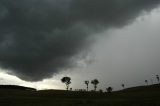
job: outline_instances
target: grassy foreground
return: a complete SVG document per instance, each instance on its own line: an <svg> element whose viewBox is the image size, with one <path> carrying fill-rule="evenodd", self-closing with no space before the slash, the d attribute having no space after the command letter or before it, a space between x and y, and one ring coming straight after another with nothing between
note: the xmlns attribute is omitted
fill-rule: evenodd
<svg viewBox="0 0 160 106"><path fill-rule="evenodd" d="M120 91L114 92L110 94L106 93L94 92L78 92L70 91L50 90L46 90L38 91L30 90L14 89L10 88L8 89L4 88L0 88L0 106L160 106L160 85L154 85L150 86L146 86L131 88Z"/></svg>

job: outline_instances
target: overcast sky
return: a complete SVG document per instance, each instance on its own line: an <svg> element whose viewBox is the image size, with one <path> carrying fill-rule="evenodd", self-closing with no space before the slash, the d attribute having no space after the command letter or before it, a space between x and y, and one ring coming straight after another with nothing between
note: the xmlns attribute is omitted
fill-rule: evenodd
<svg viewBox="0 0 160 106"><path fill-rule="evenodd" d="M97 89L104 89L109 86L111 86L116 90L121 89L121 84L124 83L127 87L145 85L144 80L148 80L151 85L151 80L156 84L156 79L155 75L160 74L160 29L159 31L160 23L160 8L157 7L158 0L149 1L141 0L141 3L137 0L128 2L118 2L117 0L113 0L113 2L106 1L96 2L95 0L81 1L74 2L71 0L59 2L55 0L55 2L48 0L39 2L38 6L34 7L37 1L32 1L34 2L23 0L20 2L16 1L16 3L2 0L0 11L1 32L0 47L0 64L1 68L0 75L0 84L14 84L34 87L38 89L65 89L65 85L61 83L60 79L64 76L70 76L72 80L71 87L74 89L84 89L85 87L84 80L90 80L97 78L100 82ZM121 9L120 13L115 13L119 8ZM80 7L85 5L85 11ZM93 87L90 83L89 89L93 89ZM11 12L16 12L18 14L11 14ZM98 7L95 11L93 6ZM102 5L104 3L108 3L106 5ZM53 4L57 4L55 8ZM110 2L111 6L107 5ZM75 12L70 10L75 9ZM100 6L104 8L98 8ZM50 11L47 13L44 11ZM32 7L31 10L28 8ZM128 9L128 11L124 10Z"/></svg>

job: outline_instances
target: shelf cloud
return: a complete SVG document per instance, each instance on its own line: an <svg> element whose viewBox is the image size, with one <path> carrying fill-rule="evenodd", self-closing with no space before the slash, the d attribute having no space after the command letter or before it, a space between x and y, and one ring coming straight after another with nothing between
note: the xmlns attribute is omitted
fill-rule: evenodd
<svg viewBox="0 0 160 106"><path fill-rule="evenodd" d="M90 38L96 33L103 30L107 30L109 28L123 27L125 25L129 24L134 21L135 18L140 15L144 12L148 12L155 8L160 4L160 0L1 0L0 3L0 67L7 70L10 70L10 73L15 75L24 80L31 81L38 81L47 78L51 77L62 70L70 68L74 65L74 57L88 49L86 49L90 43Z"/></svg>

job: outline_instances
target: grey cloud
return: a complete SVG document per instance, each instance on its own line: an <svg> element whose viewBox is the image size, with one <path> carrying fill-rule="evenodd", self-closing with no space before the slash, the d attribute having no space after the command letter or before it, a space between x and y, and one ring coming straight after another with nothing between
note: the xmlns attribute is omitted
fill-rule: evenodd
<svg viewBox="0 0 160 106"><path fill-rule="evenodd" d="M1 0L0 3L0 64L1 68L7 69L11 70L13 74L24 80L35 81L50 77L54 74L66 68L70 68L74 62L72 58L81 53L85 50L86 46L89 45L89 37L92 37L92 32L100 31L100 29L105 29L113 27L121 27L131 22L143 11L149 11L159 5L160 0L120 0L80 0L13 0Z"/></svg>

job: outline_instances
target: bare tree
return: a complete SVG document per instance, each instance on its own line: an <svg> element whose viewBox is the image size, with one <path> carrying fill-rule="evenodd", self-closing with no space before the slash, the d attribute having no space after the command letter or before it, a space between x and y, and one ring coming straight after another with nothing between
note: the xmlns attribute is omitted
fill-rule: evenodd
<svg viewBox="0 0 160 106"><path fill-rule="evenodd" d="M95 85L94 86L94 91L96 91L97 87L97 86L99 83L100 82L96 79L95 79L91 81L91 84Z"/></svg>
<svg viewBox="0 0 160 106"><path fill-rule="evenodd" d="M65 83L66 84L66 88L68 92L69 86L70 83L71 85L71 78L69 77L64 77L61 79L62 83Z"/></svg>
<svg viewBox="0 0 160 106"><path fill-rule="evenodd" d="M159 84L160 80L159 75L156 75L156 78Z"/></svg>
<svg viewBox="0 0 160 106"><path fill-rule="evenodd" d="M146 85L148 85L148 80L145 80Z"/></svg>
<svg viewBox="0 0 160 106"><path fill-rule="evenodd" d="M107 89L106 87L107 92L110 93L112 92L113 88L112 87L108 87Z"/></svg>
<svg viewBox="0 0 160 106"><path fill-rule="evenodd" d="M124 90L125 85L123 84L121 85Z"/></svg>
<svg viewBox="0 0 160 106"><path fill-rule="evenodd" d="M103 93L103 90L101 89L98 90L100 91L98 92Z"/></svg>
<svg viewBox="0 0 160 106"><path fill-rule="evenodd" d="M87 92L88 90L89 81L85 81L85 83L87 87Z"/></svg>

